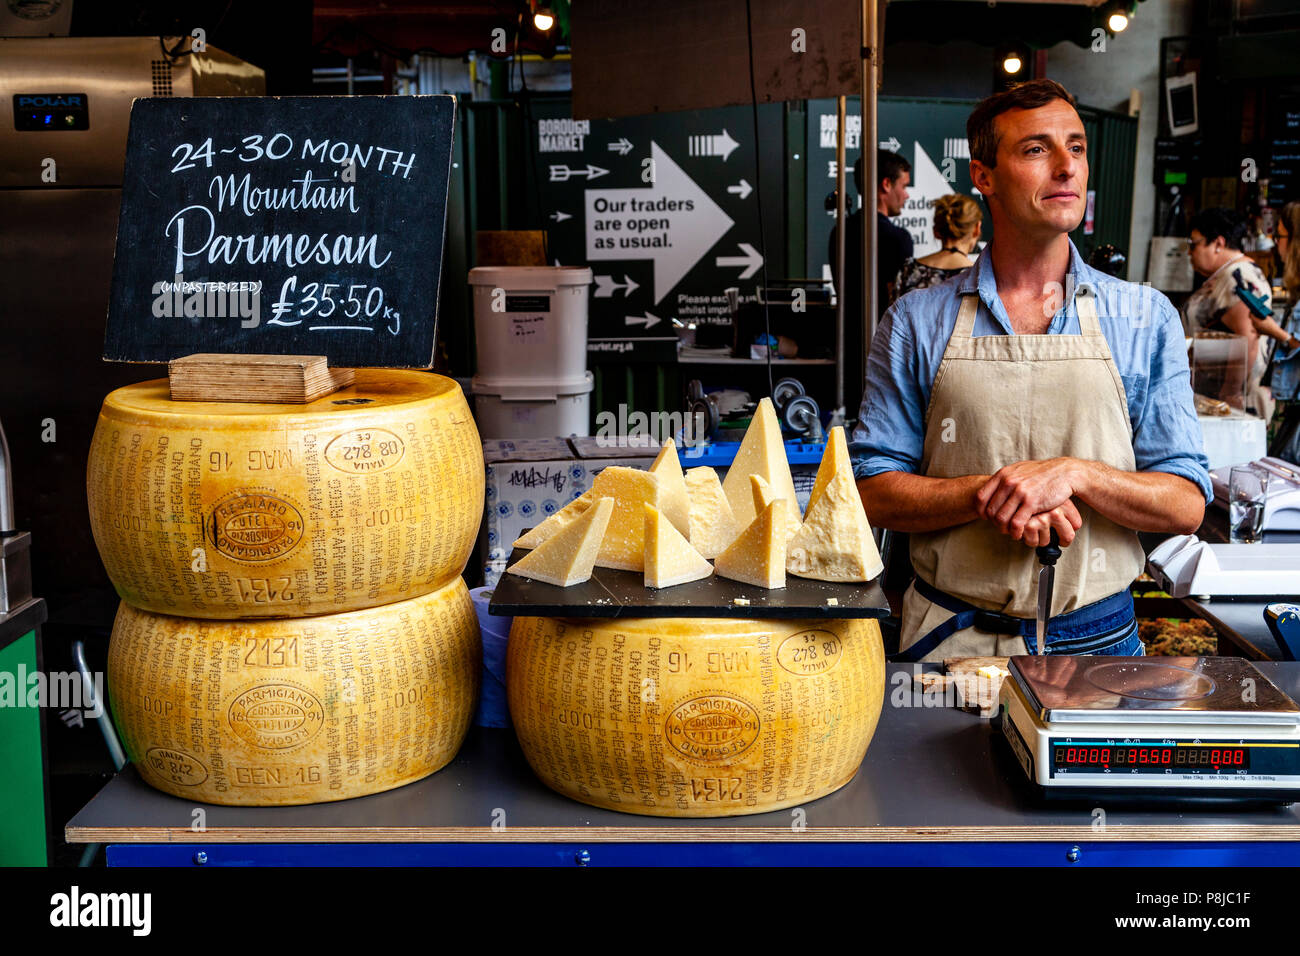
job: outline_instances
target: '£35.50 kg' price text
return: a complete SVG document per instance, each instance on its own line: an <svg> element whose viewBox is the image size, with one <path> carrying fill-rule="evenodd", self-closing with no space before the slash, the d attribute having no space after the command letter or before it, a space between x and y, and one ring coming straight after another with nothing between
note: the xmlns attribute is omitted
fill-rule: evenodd
<svg viewBox="0 0 1300 956"><path fill-rule="evenodd" d="M394 336L400 332L400 311L385 302L384 289L376 285L324 282L308 282L299 289L297 275L287 277L282 285L278 300L272 304L272 316L266 324L293 327L310 318L314 323L307 328L313 331L374 331L378 322Z"/></svg>

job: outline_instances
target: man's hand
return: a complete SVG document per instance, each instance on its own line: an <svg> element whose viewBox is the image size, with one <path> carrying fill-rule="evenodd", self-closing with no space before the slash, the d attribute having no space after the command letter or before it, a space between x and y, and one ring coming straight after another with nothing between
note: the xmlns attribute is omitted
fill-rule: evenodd
<svg viewBox="0 0 1300 956"><path fill-rule="evenodd" d="M1057 531L1059 543L1063 548L1074 541L1075 533L1082 525L1082 518L1072 500L1067 500L1064 504L1047 512L1032 516L1026 523L1021 540L1029 547L1040 547L1050 543L1050 534L1053 529Z"/></svg>
<svg viewBox="0 0 1300 956"><path fill-rule="evenodd" d="M1073 540L1074 532L1082 523L1077 510L1070 500L1076 493L1077 472L1075 459L1062 457L1041 461L1023 461L999 469L977 492L976 499L979 516L995 524L999 530L1017 540L1026 540L1026 530L1030 531L1030 541L1047 544L1052 526L1056 528L1063 545ZM1030 526L1031 519L1042 518Z"/></svg>

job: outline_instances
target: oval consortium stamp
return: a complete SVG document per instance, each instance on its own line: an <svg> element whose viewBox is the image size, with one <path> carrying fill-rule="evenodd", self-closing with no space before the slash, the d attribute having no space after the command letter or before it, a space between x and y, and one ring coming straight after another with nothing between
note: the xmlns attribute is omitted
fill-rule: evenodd
<svg viewBox="0 0 1300 956"><path fill-rule="evenodd" d="M211 531L214 546L218 552L234 560L249 563L264 563L279 560L294 550L303 538L304 522L298 507L286 498L258 489L242 489L230 493L217 501L212 510Z"/></svg>
<svg viewBox="0 0 1300 956"><path fill-rule="evenodd" d="M319 700L307 689L287 682L257 684L235 695L227 710L229 726L234 734L246 743L263 750L286 750L310 741L323 727L324 710Z"/></svg>
<svg viewBox="0 0 1300 956"><path fill-rule="evenodd" d="M665 719L665 736L671 746L684 757L695 762L713 763L731 759L743 753L758 739L761 723L757 709L743 698L728 692L708 692L686 698L676 703Z"/></svg>
<svg viewBox="0 0 1300 956"><path fill-rule="evenodd" d="M810 629L797 632L785 638L777 648L776 657L779 664L785 671L796 676L813 676L828 672L834 668L841 658L842 640L830 630Z"/></svg>
<svg viewBox="0 0 1300 956"><path fill-rule="evenodd" d="M398 464L404 456L405 445L402 439L391 431L375 427L354 430L338 435L327 444L324 453L325 460L336 470L350 474L360 474L383 471Z"/></svg>
<svg viewBox="0 0 1300 956"><path fill-rule="evenodd" d="M208 771L204 764L192 755L176 749L164 747L153 747L146 752L144 762L153 773L181 786L196 786L201 784L208 778Z"/></svg>

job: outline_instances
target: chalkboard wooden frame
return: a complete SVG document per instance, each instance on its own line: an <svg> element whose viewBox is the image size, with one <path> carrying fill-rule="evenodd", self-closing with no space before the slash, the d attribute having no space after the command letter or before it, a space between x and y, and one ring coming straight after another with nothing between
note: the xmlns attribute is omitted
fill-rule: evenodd
<svg viewBox="0 0 1300 956"><path fill-rule="evenodd" d="M325 355L332 366L430 368L434 357L456 105L455 96L424 96L140 98L133 101L104 352L109 361L164 362L195 353Z"/></svg>

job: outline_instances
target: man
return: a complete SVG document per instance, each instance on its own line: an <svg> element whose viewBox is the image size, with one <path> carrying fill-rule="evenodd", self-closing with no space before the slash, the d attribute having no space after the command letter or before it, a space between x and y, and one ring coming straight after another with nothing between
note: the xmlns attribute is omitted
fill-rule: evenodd
<svg viewBox="0 0 1300 956"><path fill-rule="evenodd" d="M1057 567L1047 644L1049 653L1141 655L1129 586L1145 562L1136 531L1190 533L1198 527L1212 492L1193 404L1181 322L1167 298L1087 267L1068 237L1084 214L1088 169L1085 131L1068 92L1052 80L1034 80L984 100L968 119L972 180L990 208L994 237L970 271L939 286L911 293L891 306L873 340L864 402L855 436L855 472L870 521L909 534L916 579L904 597L900 644L902 660L1036 653L1037 548L1057 532L1063 552Z"/></svg>
<svg viewBox="0 0 1300 956"><path fill-rule="evenodd" d="M911 235L888 218L900 215L907 200L912 166L901 155L878 149L876 202L877 216L877 315L883 314L890 299L890 286L905 261L913 255ZM862 211L854 211L847 215L845 245L846 274L842 282L836 268L838 222L832 231L828 248L829 259L838 292L845 301L845 406L850 409L859 404L863 382L862 366L864 314L862 300ZM853 166L853 181L858 194L866 197L863 188L863 163L860 156Z"/></svg>

